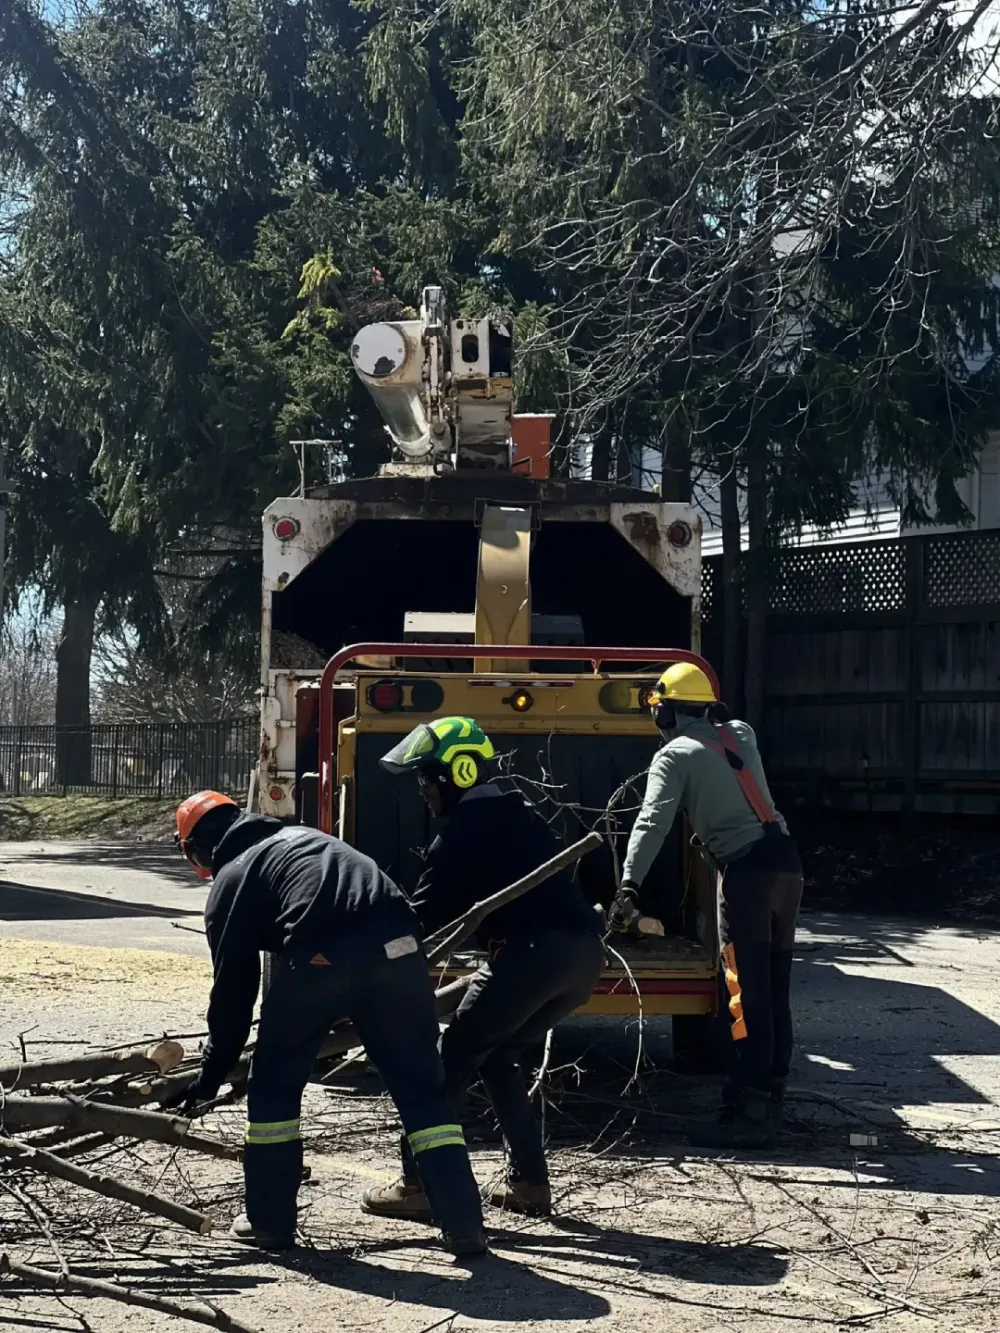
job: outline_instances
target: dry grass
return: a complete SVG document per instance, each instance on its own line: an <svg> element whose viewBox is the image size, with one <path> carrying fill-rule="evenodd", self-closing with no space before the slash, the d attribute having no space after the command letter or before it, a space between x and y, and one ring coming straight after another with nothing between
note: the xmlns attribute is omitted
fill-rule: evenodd
<svg viewBox="0 0 1000 1333"><path fill-rule="evenodd" d="M100 1002L102 988L113 988L119 1000L122 987L134 986L140 990L144 999L177 998L178 994L194 990L205 996L211 983L211 965L207 959L132 949L88 947L7 938L0 940L0 996L8 985L19 992L32 991L54 992L86 988L88 1003Z"/></svg>
<svg viewBox="0 0 1000 1333"><path fill-rule="evenodd" d="M0 841L24 841L54 839L116 838L126 837L134 841L159 841L170 836L176 801L134 797L110 799L101 796L70 795L62 796L0 797Z"/></svg>

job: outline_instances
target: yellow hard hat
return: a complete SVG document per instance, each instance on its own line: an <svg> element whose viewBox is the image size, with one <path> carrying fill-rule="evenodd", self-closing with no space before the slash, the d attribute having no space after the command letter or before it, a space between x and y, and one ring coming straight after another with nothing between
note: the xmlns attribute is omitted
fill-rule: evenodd
<svg viewBox="0 0 1000 1333"><path fill-rule="evenodd" d="M717 702L713 687L706 674L695 664L687 662L679 662L669 667L660 678L657 684L656 693L650 697L650 702L654 704L668 701L701 704L711 704Z"/></svg>

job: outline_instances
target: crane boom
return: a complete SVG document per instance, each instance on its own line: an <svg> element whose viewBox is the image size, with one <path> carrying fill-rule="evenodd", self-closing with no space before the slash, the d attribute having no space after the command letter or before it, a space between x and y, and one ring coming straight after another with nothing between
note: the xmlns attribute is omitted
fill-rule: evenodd
<svg viewBox="0 0 1000 1333"><path fill-rule="evenodd" d="M408 464L433 464L436 471L473 468L510 471L512 459L511 440L513 341L510 320L488 318L448 320L443 288L429 285L423 292L418 320L374 323L359 329L350 350L355 371L368 389L385 422L397 454Z"/></svg>

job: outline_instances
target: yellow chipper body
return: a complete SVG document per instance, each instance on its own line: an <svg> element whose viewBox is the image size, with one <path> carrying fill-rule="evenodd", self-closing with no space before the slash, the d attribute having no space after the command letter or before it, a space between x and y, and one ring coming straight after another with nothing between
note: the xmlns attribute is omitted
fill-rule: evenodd
<svg viewBox="0 0 1000 1333"><path fill-rule="evenodd" d="M358 339L354 361L380 406L378 368L393 393L384 415L403 454L376 477L333 483L274 501L264 515L261 753L255 784L261 811L334 831L375 859L405 890L415 884L433 830L415 784L389 777L379 758L419 722L454 714L474 716L493 741L502 774L519 785L567 843L596 828L606 844L579 864L577 874L588 900L606 907L613 896L624 847L642 796L645 772L659 742L644 696L674 652L698 653L701 591L700 522L694 511L629 486L548 476L547 418L510 416L510 348L485 320L474 326L477 345L461 321L439 322L437 335L425 336L406 325L374 325L379 337ZM643 910L663 922L664 934L621 948L586 1010L603 1014L675 1014L686 1043L699 1041L700 1019L717 1011L718 951L714 884L679 820L644 886ZM477 373L460 379L449 372L459 346ZM429 366L441 355L434 394ZM421 375L405 360L423 357Z"/></svg>

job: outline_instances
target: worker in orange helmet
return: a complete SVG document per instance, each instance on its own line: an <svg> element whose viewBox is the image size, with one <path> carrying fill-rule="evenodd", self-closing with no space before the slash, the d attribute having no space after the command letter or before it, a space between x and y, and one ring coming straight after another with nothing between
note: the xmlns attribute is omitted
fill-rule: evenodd
<svg viewBox="0 0 1000 1333"><path fill-rule="evenodd" d="M280 967L263 1001L248 1085L245 1157L246 1214L235 1220L230 1237L268 1250L293 1246L303 1159L299 1120L302 1093L321 1045L335 1021L349 1017L396 1104L435 1220L442 1228L444 1245L457 1256L485 1252L481 1201L461 1130L446 1095L431 986L416 916L401 892L373 861L339 839L305 826L286 826L276 819L242 812L228 796L208 790L188 798L177 810L177 843L197 874L213 881L204 913L214 977L208 1012L209 1035L198 1080L174 1100L188 1111L214 1098L238 1060L248 1038L260 982L260 953L280 954Z"/></svg>

